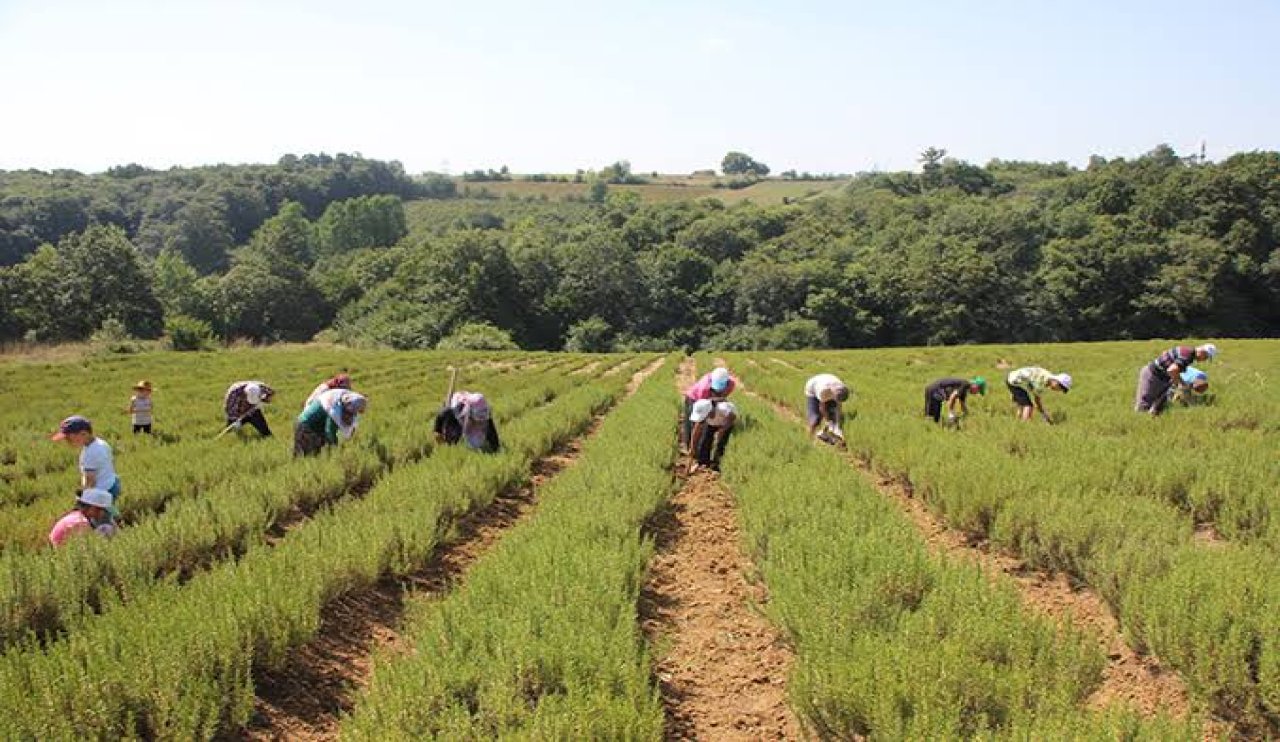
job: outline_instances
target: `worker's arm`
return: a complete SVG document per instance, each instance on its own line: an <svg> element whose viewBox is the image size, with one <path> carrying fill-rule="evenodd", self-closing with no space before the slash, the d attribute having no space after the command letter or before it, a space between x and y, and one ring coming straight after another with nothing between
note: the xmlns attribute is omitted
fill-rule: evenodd
<svg viewBox="0 0 1280 742"><path fill-rule="evenodd" d="M705 421L695 422L690 438L690 448L689 455L692 459L696 460L698 450L701 439L705 432L707 426Z"/></svg>
<svg viewBox="0 0 1280 742"><path fill-rule="evenodd" d="M96 488L97 478L97 472L94 470L84 470L82 472L81 483L83 489Z"/></svg>
<svg viewBox="0 0 1280 742"><path fill-rule="evenodd" d="M962 403L960 399L959 391L952 391L948 397L947 404L948 412L952 415L956 414L957 407L961 405Z"/></svg>
<svg viewBox="0 0 1280 742"><path fill-rule="evenodd" d="M1038 394L1033 394L1034 405L1046 423L1053 424L1051 419L1043 406L1041 396Z"/></svg>
<svg viewBox="0 0 1280 742"><path fill-rule="evenodd" d="M340 428L331 415L326 414L325 418L324 435L327 444L332 445L337 445L339 438L339 434Z"/></svg>

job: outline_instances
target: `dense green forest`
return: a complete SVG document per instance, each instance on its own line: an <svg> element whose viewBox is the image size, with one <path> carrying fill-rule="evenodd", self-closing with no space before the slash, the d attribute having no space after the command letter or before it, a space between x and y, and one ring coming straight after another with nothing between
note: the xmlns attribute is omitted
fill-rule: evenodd
<svg viewBox="0 0 1280 742"><path fill-rule="evenodd" d="M297 340L313 338L398 347L520 347L595 350L680 346L737 349L1280 334L1280 152L1251 152L1210 164L1161 146L1136 159L1092 159L1087 167L998 160L978 167L931 148L922 155L920 172L863 174L842 190L778 206L724 205L713 199L649 204L634 193L611 192L602 181L587 201L461 199L452 181L438 176L411 179L399 165L343 155L288 157L271 166L224 166L155 172L132 166L96 175L26 171L0 174L0 335L0 339L52 341L86 338L108 322L138 337L211 333L224 339Z"/></svg>

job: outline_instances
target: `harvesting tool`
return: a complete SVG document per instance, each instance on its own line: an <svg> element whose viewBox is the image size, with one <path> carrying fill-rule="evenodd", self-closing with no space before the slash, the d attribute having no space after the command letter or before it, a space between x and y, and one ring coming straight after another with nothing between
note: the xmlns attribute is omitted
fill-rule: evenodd
<svg viewBox="0 0 1280 742"><path fill-rule="evenodd" d="M229 424L219 433L215 436L214 440L220 439L232 430L237 429L242 424L243 418L236 420Z"/></svg>
<svg viewBox="0 0 1280 742"><path fill-rule="evenodd" d="M458 370L455 366L450 366L448 370L450 371L450 381L444 399L443 406L449 408L455 389Z"/></svg>

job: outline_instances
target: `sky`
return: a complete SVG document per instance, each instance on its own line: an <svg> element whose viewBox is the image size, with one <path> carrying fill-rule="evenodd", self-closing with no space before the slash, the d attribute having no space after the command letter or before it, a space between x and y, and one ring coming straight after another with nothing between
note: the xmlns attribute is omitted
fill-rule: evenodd
<svg viewBox="0 0 1280 742"><path fill-rule="evenodd" d="M276 161L284 153L345 152L401 161L410 173L508 167L516 173L570 172L628 159L637 172L680 173L717 166L726 151L743 150L774 169L827 172L916 169L919 152L932 145L978 165L993 159L1086 162L1091 155L1134 157L1163 142L1188 155L1205 143L1210 160L1253 149L1280 150L1280 0L1086 0L934 0L865 2L861 0L572 2L532 0L341 0L0 0L0 169L70 168L92 173L131 161L151 167Z"/></svg>

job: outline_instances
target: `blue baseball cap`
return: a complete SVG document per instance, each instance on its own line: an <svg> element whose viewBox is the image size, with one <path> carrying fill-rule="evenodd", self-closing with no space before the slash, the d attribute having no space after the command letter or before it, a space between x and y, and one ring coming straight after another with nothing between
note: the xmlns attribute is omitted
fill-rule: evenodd
<svg viewBox="0 0 1280 742"><path fill-rule="evenodd" d="M51 440L63 440L72 434L92 430L91 422L87 418L77 415L73 415L63 420L59 425L59 429L51 438Z"/></svg>

